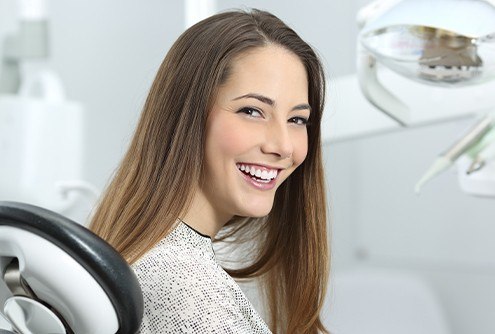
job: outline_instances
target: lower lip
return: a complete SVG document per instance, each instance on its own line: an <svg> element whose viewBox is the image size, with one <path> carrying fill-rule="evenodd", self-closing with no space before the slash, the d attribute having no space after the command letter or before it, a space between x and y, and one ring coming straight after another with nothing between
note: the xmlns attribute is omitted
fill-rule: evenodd
<svg viewBox="0 0 495 334"><path fill-rule="evenodd" d="M262 183L258 182L249 176L238 169L239 173L241 174L245 181L247 181L250 185L259 190L270 190L274 188L275 187L277 178L272 179L270 182L266 183Z"/></svg>

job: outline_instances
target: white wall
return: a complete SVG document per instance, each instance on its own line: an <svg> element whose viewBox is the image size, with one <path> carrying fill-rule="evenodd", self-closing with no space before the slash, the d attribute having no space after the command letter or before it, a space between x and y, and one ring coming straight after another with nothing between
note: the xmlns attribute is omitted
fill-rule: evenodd
<svg viewBox="0 0 495 334"><path fill-rule="evenodd" d="M493 210L495 199L470 197L459 189L455 169L445 173L425 186L420 196L416 195L413 190L415 184L440 152L450 145L472 123L470 119L363 138L325 146L325 156L334 222L333 248L334 270L338 272L357 266L411 271L422 275L433 288L443 307L454 334L471 333L486 334L495 332L495 324L492 320L495 309L495 247L493 241L495 233Z"/></svg>
<svg viewBox="0 0 495 334"><path fill-rule="evenodd" d="M494 249L490 242L495 236L493 213L493 200L475 199L461 193L452 174L447 173L425 187L423 194L418 198L411 193L413 185L437 154L445 148L469 122L461 121L326 145L325 150L331 213L333 217L333 257L335 270L342 270L357 265L411 269L420 273L433 284L453 326L453 334L486 334L495 332L495 324L492 319L495 308L495 270ZM82 102L87 110L87 143L85 173L87 179L101 188L107 181L126 148L153 77L168 48L181 32L183 27L182 0L149 0L140 2L131 0L81 1L51 0L52 55L51 64L65 81L69 98ZM317 49L323 58L330 78L354 72L356 26L354 19L358 7L367 1L323 1L274 1L252 0L241 4L270 10L287 22ZM0 0L0 38L15 27L14 0ZM218 10L241 6L240 1L219 0Z"/></svg>
<svg viewBox="0 0 495 334"><path fill-rule="evenodd" d="M88 138L86 175L88 179L100 187L104 185L123 153L131 135L147 93L157 69L169 47L182 31L183 21L183 9L180 1L147 0L145 6L143 2L125 0L79 1L51 0L51 23L53 52L52 63L64 80L71 98L83 102L87 109L88 123Z"/></svg>

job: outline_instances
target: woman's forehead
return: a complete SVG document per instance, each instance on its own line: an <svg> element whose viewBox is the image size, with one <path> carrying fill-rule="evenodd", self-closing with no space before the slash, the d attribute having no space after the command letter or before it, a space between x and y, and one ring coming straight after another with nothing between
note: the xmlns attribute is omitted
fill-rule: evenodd
<svg viewBox="0 0 495 334"><path fill-rule="evenodd" d="M304 65L298 57L290 51L280 46L270 45L252 49L236 57L229 68L229 75L227 79L219 88L219 94L226 98L233 99L246 94L258 94L269 97L273 99L289 97L298 100L297 103L307 102L308 96L308 83L307 74Z"/></svg>

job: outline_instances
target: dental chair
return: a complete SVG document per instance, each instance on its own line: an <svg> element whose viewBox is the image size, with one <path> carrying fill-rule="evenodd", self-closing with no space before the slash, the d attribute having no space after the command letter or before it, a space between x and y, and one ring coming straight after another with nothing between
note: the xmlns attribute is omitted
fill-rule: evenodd
<svg viewBox="0 0 495 334"><path fill-rule="evenodd" d="M143 315L143 297L138 281L132 270L125 261L113 248L100 238L82 226L56 213L30 205L12 202L0 202L0 334L14 333L25 334L135 334L138 329Z"/></svg>

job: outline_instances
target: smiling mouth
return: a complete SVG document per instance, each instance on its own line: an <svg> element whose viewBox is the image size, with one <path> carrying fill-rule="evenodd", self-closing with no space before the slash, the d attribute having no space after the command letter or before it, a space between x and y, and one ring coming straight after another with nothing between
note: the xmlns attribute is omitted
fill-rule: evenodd
<svg viewBox="0 0 495 334"><path fill-rule="evenodd" d="M275 169L261 168L256 166L245 164L236 164L237 168L244 174L257 182L264 183L269 183L278 177L279 169Z"/></svg>

